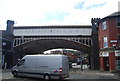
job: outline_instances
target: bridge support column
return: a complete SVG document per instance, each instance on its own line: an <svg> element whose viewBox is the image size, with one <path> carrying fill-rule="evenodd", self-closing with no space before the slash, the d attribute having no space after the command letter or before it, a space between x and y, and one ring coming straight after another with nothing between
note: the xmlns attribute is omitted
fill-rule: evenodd
<svg viewBox="0 0 120 81"><path fill-rule="evenodd" d="M91 46L90 41L90 39L86 40L88 41L88 45Z"/></svg>
<svg viewBox="0 0 120 81"><path fill-rule="evenodd" d="M24 42L24 38L22 37L21 39L22 43L21 41L22 45Z"/></svg>
<svg viewBox="0 0 120 81"><path fill-rule="evenodd" d="M18 38L16 38L16 47L18 44Z"/></svg>
<svg viewBox="0 0 120 81"><path fill-rule="evenodd" d="M91 69L98 70L96 69L100 69L99 58L99 50L98 37L98 23L100 19L98 18L93 18L91 19L92 27L92 39L91 43L92 41L91 50Z"/></svg>
<svg viewBox="0 0 120 81"><path fill-rule="evenodd" d="M87 39L85 37L84 42L84 44L87 45Z"/></svg>

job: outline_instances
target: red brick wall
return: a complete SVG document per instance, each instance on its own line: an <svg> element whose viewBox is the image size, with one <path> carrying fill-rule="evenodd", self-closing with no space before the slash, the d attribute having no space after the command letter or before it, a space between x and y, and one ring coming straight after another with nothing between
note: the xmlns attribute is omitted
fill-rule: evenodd
<svg viewBox="0 0 120 81"><path fill-rule="evenodd" d="M118 31L117 33L118 29L116 23L116 18L108 18L110 19L106 19L108 20L108 24L109 28L108 27L109 35L109 41L112 40L117 40L118 35L117 37ZM113 44L119 45L117 44L119 43L115 42L113 43L109 42L109 46L112 47L113 47Z"/></svg>
<svg viewBox="0 0 120 81"><path fill-rule="evenodd" d="M106 70L104 68L104 61L103 57L100 57L100 70L102 71Z"/></svg>
<svg viewBox="0 0 120 81"><path fill-rule="evenodd" d="M106 30L102 30L102 23L101 21L99 28L99 44L100 48L103 48L103 37L105 37L105 36L109 37L109 34L108 27L107 25L107 29ZM108 25L108 22L107 20L106 23ZM109 39L109 38L108 37L108 39Z"/></svg>
<svg viewBox="0 0 120 81"><path fill-rule="evenodd" d="M112 40L117 40L118 39L118 35L120 35L120 26L118 29L116 22L116 18L108 18L106 19L105 19L107 27L107 29L106 30L102 30L102 21L100 22L99 27L99 43L100 49L103 48L103 37L107 36L108 38L108 47L113 47L113 44L116 44L118 47L118 42L109 42ZM112 52L113 51L109 52L109 62L110 66L109 69L111 72L116 70L116 68L115 63L116 59L120 59L118 58L116 58L114 54L114 51ZM105 67L104 66L104 57L100 57L100 67L101 71L104 71Z"/></svg>
<svg viewBox="0 0 120 81"><path fill-rule="evenodd" d="M110 67L110 71L113 72L116 70L115 61L116 60L115 57L114 52L110 52L109 55L109 61Z"/></svg>
<svg viewBox="0 0 120 81"><path fill-rule="evenodd" d="M120 28L117 27L116 22L116 18L108 18L106 19L107 29L106 30L102 30L102 22L100 23L99 30L99 44L100 48L103 48L103 37L107 36L108 38L108 46L111 47L112 47L113 44L116 44L118 47L118 43L114 42L115 43L111 43L110 40L117 40L118 39L118 35L120 35Z"/></svg>

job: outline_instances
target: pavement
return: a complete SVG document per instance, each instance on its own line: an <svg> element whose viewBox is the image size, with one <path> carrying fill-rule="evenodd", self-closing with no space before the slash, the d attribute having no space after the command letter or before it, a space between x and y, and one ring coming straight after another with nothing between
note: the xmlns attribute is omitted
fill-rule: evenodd
<svg viewBox="0 0 120 81"><path fill-rule="evenodd" d="M88 65L84 65L83 67L83 70L81 70L81 66L79 65L75 66L74 65L72 69L70 69L70 73L79 73L87 75L120 75L120 71L119 73L117 72L113 72L113 73L109 71L105 71L95 70L91 70L86 66Z"/></svg>
<svg viewBox="0 0 120 81"><path fill-rule="evenodd" d="M119 77L120 75L117 73L112 73L108 71L100 72L102 71L96 70L83 70L83 71L75 69L76 70L70 69L69 73L71 74L75 74L85 76L92 76L94 79L97 75L98 76L111 77L109 78L113 77L115 79Z"/></svg>
<svg viewBox="0 0 120 81"><path fill-rule="evenodd" d="M2 69L2 72L10 72L12 70L10 69Z"/></svg>
<svg viewBox="0 0 120 81"><path fill-rule="evenodd" d="M83 68L83 70L81 70L81 66L79 65L75 66L74 65L72 69L69 69L70 76L69 79L73 79L71 78L73 77L77 79L119 79L120 78L120 74L116 73L118 72L112 73L109 71L103 71L103 72L99 70L91 70L86 66L88 65L84 65Z"/></svg>

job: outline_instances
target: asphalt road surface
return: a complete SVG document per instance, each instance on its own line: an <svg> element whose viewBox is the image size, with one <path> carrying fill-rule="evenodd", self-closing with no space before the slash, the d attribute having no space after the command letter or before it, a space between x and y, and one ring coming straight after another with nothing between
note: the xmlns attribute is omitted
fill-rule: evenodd
<svg viewBox="0 0 120 81"><path fill-rule="evenodd" d="M109 72L103 72L92 70L85 70L81 71L79 68L75 67L72 69L70 69L69 74L70 72L70 76L63 81L120 81L119 76L120 78L120 75L111 73ZM0 81L45 81L43 79L37 78L23 77L19 77L17 78L13 77L10 71L11 70L5 70L3 71L2 72L2 80ZM54 81L59 81L57 80L51 80Z"/></svg>

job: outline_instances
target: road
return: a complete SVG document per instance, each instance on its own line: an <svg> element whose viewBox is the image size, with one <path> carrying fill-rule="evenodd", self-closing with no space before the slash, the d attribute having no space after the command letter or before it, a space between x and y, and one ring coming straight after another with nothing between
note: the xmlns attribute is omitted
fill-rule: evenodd
<svg viewBox="0 0 120 81"><path fill-rule="evenodd" d="M70 77L65 79L65 81L80 81L78 80L83 81L97 81L95 80L100 81L119 81L118 78L118 74L114 74L109 72L103 72L96 70L88 70L88 69L81 71L80 68L76 67L72 68L74 69L70 69L69 74L70 72ZM10 71L11 70L6 70L2 72L2 81L43 81L45 80L35 78L21 77L17 78L13 77Z"/></svg>

